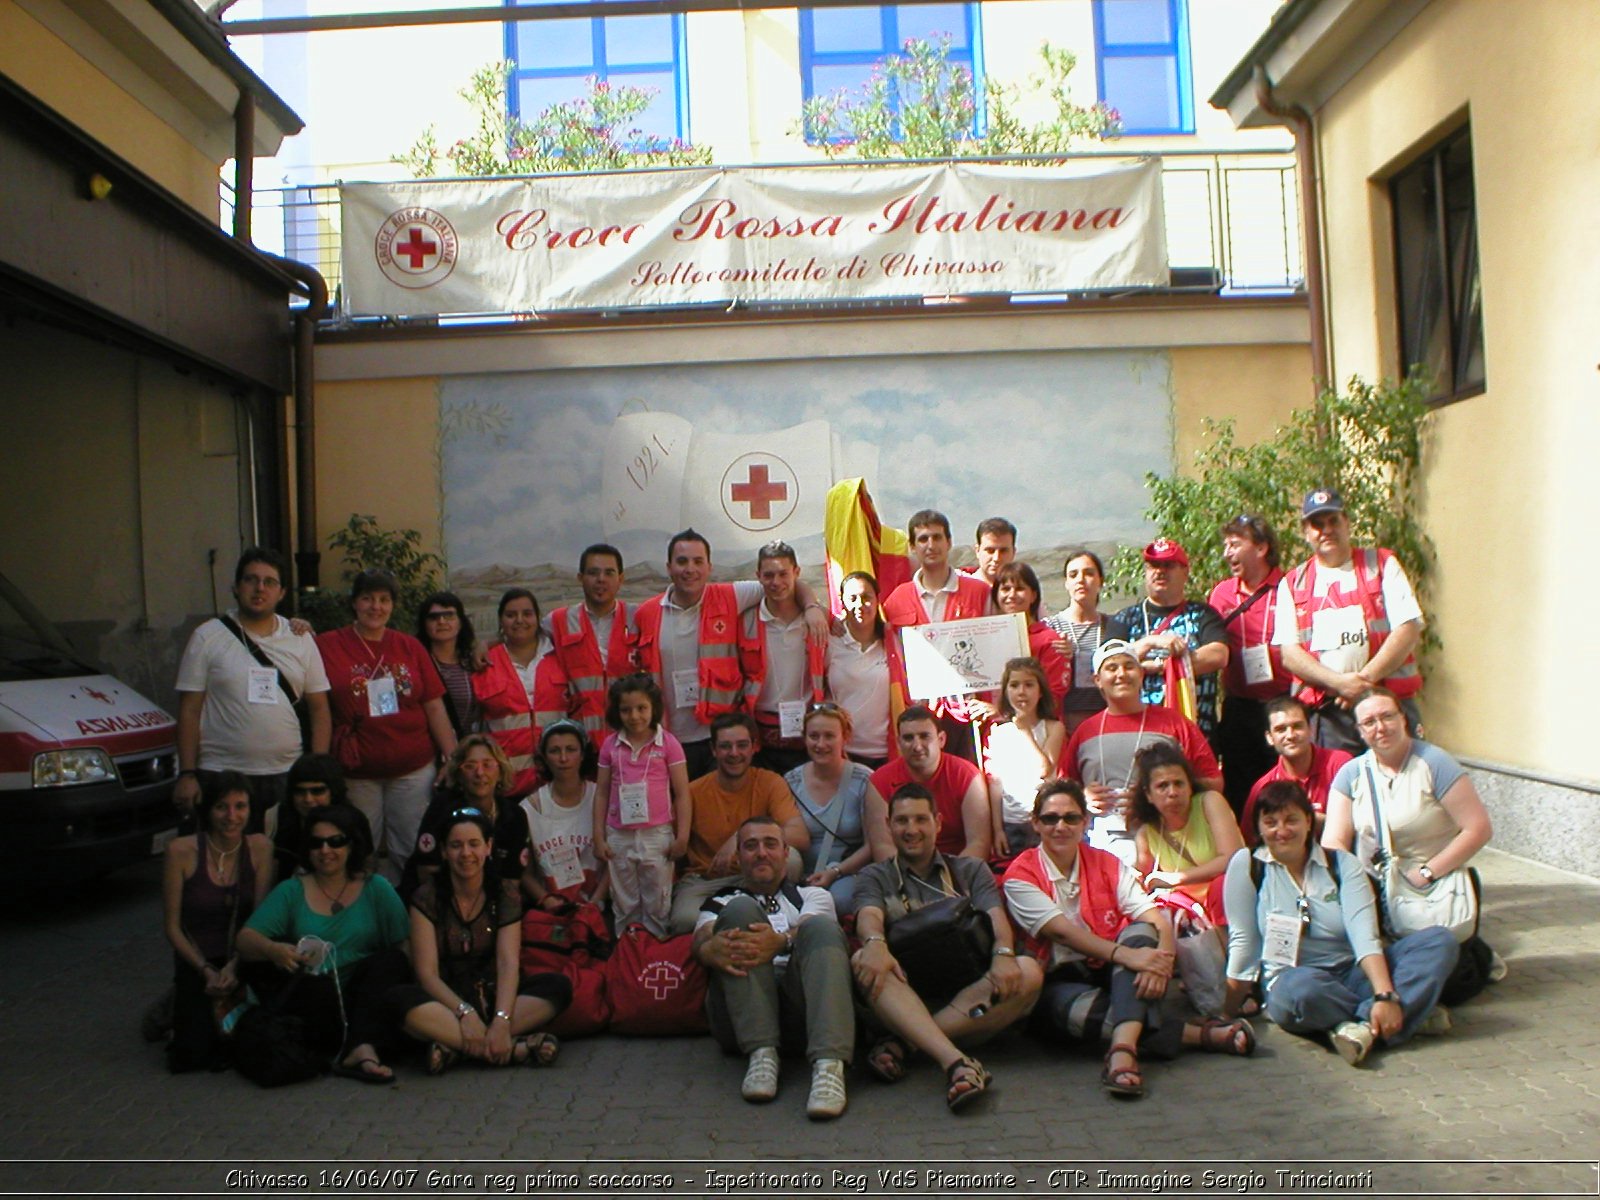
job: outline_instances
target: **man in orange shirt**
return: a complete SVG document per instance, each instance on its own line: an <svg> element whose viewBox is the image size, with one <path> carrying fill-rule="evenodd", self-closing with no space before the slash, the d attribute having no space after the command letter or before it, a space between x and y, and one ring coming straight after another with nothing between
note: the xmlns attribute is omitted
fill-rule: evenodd
<svg viewBox="0 0 1600 1200"><path fill-rule="evenodd" d="M781 824L789 854L789 878L798 878L801 851L809 847L809 834L787 783L776 773L751 765L759 739L756 722L748 712L734 712L716 716L710 727L715 770L691 782L692 818L689 846L681 875L675 887L670 931L674 936L692 931L705 899L737 878L739 869L737 840L739 827L753 816L767 816Z"/></svg>

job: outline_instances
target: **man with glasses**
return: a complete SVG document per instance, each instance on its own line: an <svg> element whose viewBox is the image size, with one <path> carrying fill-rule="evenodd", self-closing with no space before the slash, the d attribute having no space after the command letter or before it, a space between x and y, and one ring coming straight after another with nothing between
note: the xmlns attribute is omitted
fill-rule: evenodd
<svg viewBox="0 0 1600 1200"><path fill-rule="evenodd" d="M285 566L282 557L270 548L252 547L244 552L236 565L233 589L236 608L195 628L180 660L176 686L179 693L178 732L179 777L173 792L174 803L191 812L207 779L224 770L237 770L249 778L256 800L257 828L276 825L275 807L283 797L285 775L303 750L301 723L294 706L303 698L309 724L311 752L326 753L331 737L327 675L312 636L294 634L288 622L275 612L284 595Z"/></svg>
<svg viewBox="0 0 1600 1200"><path fill-rule="evenodd" d="M550 636L552 650L570 684L576 719L580 721L591 740L597 741L605 732L606 693L610 683L637 670L635 662L636 634L628 618L628 605L617 598L625 579L622 553L610 544L596 543L582 551L577 579L583 594L582 603L555 609L544 619L545 632Z"/></svg>
<svg viewBox="0 0 1600 1200"><path fill-rule="evenodd" d="M771 818L781 826L789 853L788 878L798 879L801 868L800 852L810 845L810 837L792 793L781 775L753 765L758 735L756 722L748 713L736 712L718 716L711 722L711 739L715 770L691 782L691 826L688 850L674 893L670 932L675 936L693 929L705 897L729 885L738 872L738 836L743 823L755 817Z"/></svg>
<svg viewBox="0 0 1600 1200"><path fill-rule="evenodd" d="M1238 817L1256 781L1273 766L1274 757L1266 739L1265 704L1288 693L1292 681L1282 665L1281 650L1271 644L1275 623L1274 593L1282 575L1276 534L1262 517L1241 514L1221 527L1223 554L1231 575L1213 586L1207 601L1220 616L1227 636L1229 655L1222 678L1226 694L1214 744L1222 762L1225 795Z"/></svg>
<svg viewBox="0 0 1600 1200"><path fill-rule="evenodd" d="M1318 744L1360 754L1366 749L1351 715L1351 704L1373 686L1382 685L1396 695L1413 730L1421 723L1415 699L1423 683L1413 654L1424 630L1422 614L1402 564L1388 549L1352 546L1350 525L1341 495L1326 487L1308 493L1302 504L1302 532L1314 555L1284 577L1277 588L1274 643L1281 648L1284 667L1300 682L1297 694L1313 712L1313 733Z"/></svg>

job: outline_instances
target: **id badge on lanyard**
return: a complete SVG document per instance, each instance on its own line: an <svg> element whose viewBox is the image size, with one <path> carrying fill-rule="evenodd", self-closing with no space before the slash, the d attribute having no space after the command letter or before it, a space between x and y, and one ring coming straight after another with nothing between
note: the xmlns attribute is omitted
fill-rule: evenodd
<svg viewBox="0 0 1600 1200"><path fill-rule="evenodd" d="M1273 672L1269 647L1264 643L1256 646L1244 645L1242 652L1242 666L1246 684L1252 685L1270 682Z"/></svg>
<svg viewBox="0 0 1600 1200"><path fill-rule="evenodd" d="M626 827L649 824L649 806L648 783L642 781L635 783L622 783L618 785L620 816L621 824Z"/></svg>
<svg viewBox="0 0 1600 1200"><path fill-rule="evenodd" d="M672 673L673 707L681 709L694 707L698 704L700 697L699 673L697 668L676 670Z"/></svg>
<svg viewBox="0 0 1600 1200"><path fill-rule="evenodd" d="M565 889L581 884L584 878L584 872L577 849L569 845L561 845L552 848L541 855L541 864L544 868L546 877L559 889Z"/></svg>
<svg viewBox="0 0 1600 1200"><path fill-rule="evenodd" d="M778 708L780 723L780 736L785 739L802 737L806 705L806 701L780 701Z"/></svg>
<svg viewBox="0 0 1600 1200"><path fill-rule="evenodd" d="M273 668L256 666L249 669L247 696L250 704L276 705L278 696L277 673Z"/></svg>
<svg viewBox="0 0 1600 1200"><path fill-rule="evenodd" d="M380 717L397 714L399 710L398 695L394 679L388 676L379 678L372 678L367 681L366 692L370 717Z"/></svg>
<svg viewBox="0 0 1600 1200"><path fill-rule="evenodd" d="M1274 914L1268 914L1264 932L1262 958L1264 963L1280 967L1293 967L1297 964L1298 948L1303 928L1299 915Z"/></svg>

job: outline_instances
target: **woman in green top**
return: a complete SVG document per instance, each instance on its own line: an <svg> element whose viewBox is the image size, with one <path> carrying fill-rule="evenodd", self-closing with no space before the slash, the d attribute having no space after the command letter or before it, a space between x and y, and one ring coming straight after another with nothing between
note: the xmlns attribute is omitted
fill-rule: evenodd
<svg viewBox="0 0 1600 1200"><path fill-rule="evenodd" d="M1242 836L1229 804L1220 793L1201 789L1191 764L1176 745L1163 742L1149 746L1135 755L1132 807L1139 824L1136 835L1136 868L1148 890L1173 889L1202 904L1210 920L1219 926L1225 923L1221 884L1231 856L1243 847Z"/></svg>
<svg viewBox="0 0 1600 1200"><path fill-rule="evenodd" d="M379 1046L393 1042L396 1030L383 1005L386 992L411 977L405 949L409 926L404 907L388 881L365 872L371 849L366 819L354 807L332 806L316 811L306 834L305 857L311 869L275 887L236 938L240 959L258 965L249 978L258 993L304 1021L310 1044L336 1058L334 1073L364 1082L389 1083L394 1073L381 1062Z"/></svg>

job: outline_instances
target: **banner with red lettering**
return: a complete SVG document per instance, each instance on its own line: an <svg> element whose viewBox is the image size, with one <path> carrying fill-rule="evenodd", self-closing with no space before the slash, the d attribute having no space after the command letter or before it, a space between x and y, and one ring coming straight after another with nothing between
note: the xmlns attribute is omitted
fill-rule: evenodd
<svg viewBox="0 0 1600 1200"><path fill-rule="evenodd" d="M349 184L341 186L343 305L353 315L424 315L571 310L744 301L828 301L916 296L1048 293L1166 285L1168 274L1159 161L1024 167L960 163L898 167L823 163L815 167L660 170L502 180Z"/></svg>

